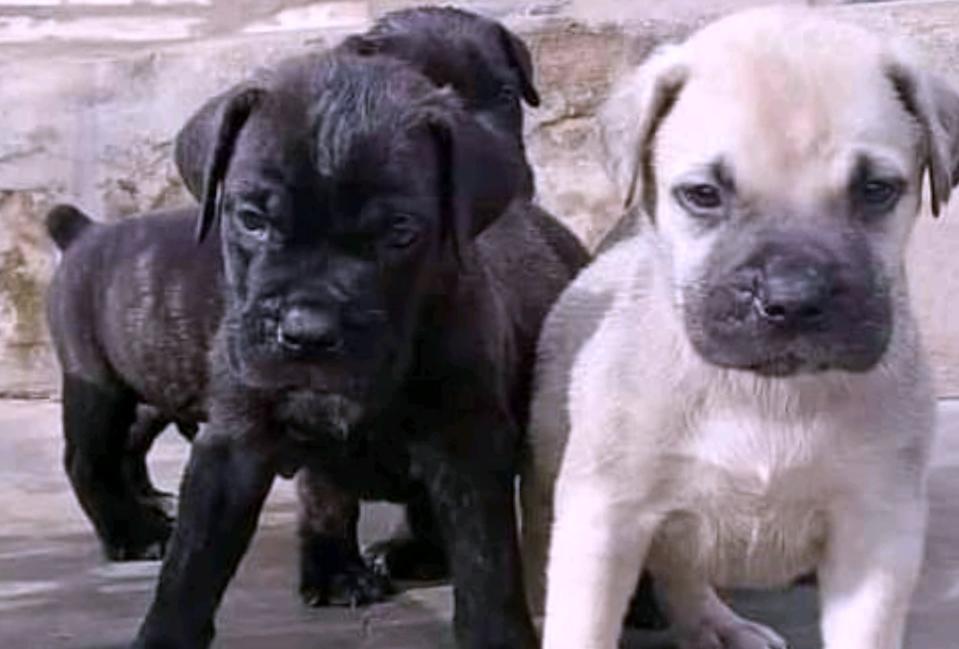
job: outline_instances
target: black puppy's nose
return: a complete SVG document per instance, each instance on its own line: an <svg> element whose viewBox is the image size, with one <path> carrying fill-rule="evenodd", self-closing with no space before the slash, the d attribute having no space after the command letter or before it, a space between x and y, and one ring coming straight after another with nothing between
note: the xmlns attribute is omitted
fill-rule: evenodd
<svg viewBox="0 0 959 649"><path fill-rule="evenodd" d="M334 351L340 347L342 343L341 333L335 314L329 312L329 310L306 306L293 306L284 313L277 329L277 340L283 346L292 350Z"/></svg>
<svg viewBox="0 0 959 649"><path fill-rule="evenodd" d="M757 283L753 306L759 317L768 323L780 328L801 330L814 327L822 321L828 311L830 299L835 293L833 274L829 268L810 259L776 256L767 260L761 277Z"/></svg>

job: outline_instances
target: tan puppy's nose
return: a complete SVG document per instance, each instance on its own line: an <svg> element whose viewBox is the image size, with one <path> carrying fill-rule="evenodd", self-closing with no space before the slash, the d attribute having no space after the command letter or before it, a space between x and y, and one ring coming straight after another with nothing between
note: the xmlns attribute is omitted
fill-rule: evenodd
<svg viewBox="0 0 959 649"><path fill-rule="evenodd" d="M829 308L829 303L835 292L833 274L829 268L812 259L798 255L779 254L768 257L758 280L753 301L753 307L758 316L769 325L798 332L814 329L822 324Z"/></svg>

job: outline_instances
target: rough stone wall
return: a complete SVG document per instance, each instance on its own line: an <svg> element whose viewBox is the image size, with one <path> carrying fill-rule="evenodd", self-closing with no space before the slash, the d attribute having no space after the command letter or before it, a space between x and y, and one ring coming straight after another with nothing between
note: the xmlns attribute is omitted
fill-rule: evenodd
<svg viewBox="0 0 959 649"><path fill-rule="evenodd" d="M44 394L56 390L56 371L42 317L42 293L54 266L53 249L42 230L42 214L56 201L71 200L103 220L118 219L139 211L189 202L171 163L171 139L182 122L206 97L240 79L256 67L308 48L326 47L390 9L424 3L416 0L328 0L324 2L269 0L48 0L30 5L29 0L0 0L0 253L0 394ZM758 0L471 0L456 3L504 20L529 42L535 58L543 105L527 115L529 152L536 168L540 202L563 219L589 244L595 243L618 216L611 186L601 168L595 112L615 78L663 40L679 38L714 16ZM943 394L959 395L959 311L950 306L959 299L959 265L953 252L959 248L959 200L945 219L922 218L916 237L914 287ZM914 36L936 69L959 78L959 1L881 3L828 9L881 28Z"/></svg>

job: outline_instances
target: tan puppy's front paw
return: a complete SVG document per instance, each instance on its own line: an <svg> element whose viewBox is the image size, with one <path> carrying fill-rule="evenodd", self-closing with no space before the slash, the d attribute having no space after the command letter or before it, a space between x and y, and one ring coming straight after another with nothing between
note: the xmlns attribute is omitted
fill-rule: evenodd
<svg viewBox="0 0 959 649"><path fill-rule="evenodd" d="M770 628L738 617L732 619L707 619L685 639L681 640L679 645L680 649L789 649L786 641Z"/></svg>

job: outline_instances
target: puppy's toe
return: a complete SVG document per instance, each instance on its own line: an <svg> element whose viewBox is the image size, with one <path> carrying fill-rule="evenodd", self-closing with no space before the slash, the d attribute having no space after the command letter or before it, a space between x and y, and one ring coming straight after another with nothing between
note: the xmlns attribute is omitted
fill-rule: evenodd
<svg viewBox="0 0 959 649"><path fill-rule="evenodd" d="M355 607L368 605L386 600L394 591L391 581L360 561L344 567L340 571L321 579L303 581L300 588L300 594L304 604L311 607L334 606L344 606Z"/></svg>
<svg viewBox="0 0 959 649"><path fill-rule="evenodd" d="M690 639L680 645L681 649L788 649L788 645L785 640L774 631L762 625L745 620L740 619L719 625L704 623Z"/></svg>
<svg viewBox="0 0 959 649"><path fill-rule="evenodd" d="M415 539L392 539L372 545L363 552L364 560L379 574L391 580L437 581L448 578L448 567L444 551L433 544Z"/></svg>
<svg viewBox="0 0 959 649"><path fill-rule="evenodd" d="M129 523L124 526L121 532L103 540L103 551L108 561L149 561L162 559L173 527L173 518L159 507L139 507L135 513L126 518Z"/></svg>
<svg viewBox="0 0 959 649"><path fill-rule="evenodd" d="M150 561L157 561L162 559L165 553L165 542L158 541L151 544L142 549L140 559Z"/></svg>
<svg viewBox="0 0 959 649"><path fill-rule="evenodd" d="M391 581L387 578L364 565L334 578L331 594L331 603L353 607L362 606L386 600L394 591Z"/></svg>
<svg viewBox="0 0 959 649"><path fill-rule="evenodd" d="M722 631L723 640L725 649L788 649L788 643L773 630L760 624L744 621Z"/></svg>

